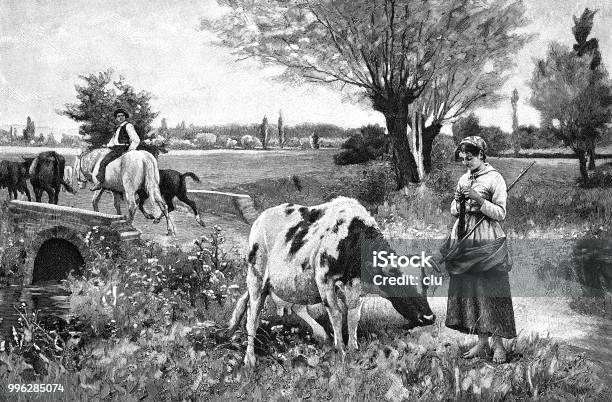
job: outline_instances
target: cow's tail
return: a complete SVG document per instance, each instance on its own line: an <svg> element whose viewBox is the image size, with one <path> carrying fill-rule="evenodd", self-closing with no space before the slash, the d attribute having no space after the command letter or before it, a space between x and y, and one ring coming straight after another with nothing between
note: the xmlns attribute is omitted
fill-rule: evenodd
<svg viewBox="0 0 612 402"><path fill-rule="evenodd" d="M70 184L65 182L64 178L65 166L65 158L54 151L52 151L53 158L55 159L55 167L54 174L56 178L59 178L61 185L65 188L68 193L75 194L74 190Z"/></svg>
<svg viewBox="0 0 612 402"><path fill-rule="evenodd" d="M200 181L199 177L194 173L192 172L185 172L180 175L180 180L182 185L183 184L186 177L189 177L194 180L194 181L199 183Z"/></svg>
<svg viewBox="0 0 612 402"><path fill-rule="evenodd" d="M37 157L33 159L32 163L31 163L28 171L29 175L29 177L35 177L38 169L38 157Z"/></svg>

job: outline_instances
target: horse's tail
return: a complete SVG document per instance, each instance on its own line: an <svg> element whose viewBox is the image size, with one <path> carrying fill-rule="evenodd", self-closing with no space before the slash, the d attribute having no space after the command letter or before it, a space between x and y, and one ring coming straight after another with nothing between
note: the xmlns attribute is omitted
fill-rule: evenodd
<svg viewBox="0 0 612 402"><path fill-rule="evenodd" d="M161 196L159 193L159 197L155 197L159 192L159 183L160 181L159 170L155 159L152 155L145 153L142 154L147 156L144 158L145 176L145 188L147 193L149 197L153 198L154 201L158 201Z"/></svg>
<svg viewBox="0 0 612 402"><path fill-rule="evenodd" d="M199 183L200 181L199 177L194 173L192 172L186 172L182 174L181 173L180 178L181 183L182 185L186 177L189 177L194 180L194 181Z"/></svg>

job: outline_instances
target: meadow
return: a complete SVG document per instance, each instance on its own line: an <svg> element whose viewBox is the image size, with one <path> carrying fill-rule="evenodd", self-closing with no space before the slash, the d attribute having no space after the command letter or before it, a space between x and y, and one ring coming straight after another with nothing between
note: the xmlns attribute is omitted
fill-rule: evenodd
<svg viewBox="0 0 612 402"><path fill-rule="evenodd" d="M92 272L68 281L73 321L52 324L24 309L21 328L0 350L0 382L30 382L63 383L65 394L20 396L21 400L141 400L222 400L371 399L402 400L495 399L514 400L540 397L549 400L596 400L609 391L612 354L604 348L611 321L602 316L601 298L590 297L586 303L570 305L582 297L582 290L563 261L572 257L575 242L599 227L609 228L612 205L611 189L583 189L574 184L579 170L574 160L540 160L510 194L507 220L503 225L512 238L532 240L517 255L511 278L515 298L515 313L520 337L508 343L509 364L495 365L485 359L466 361L458 357L475 339L444 328L445 298L440 290L429 300L439 320L434 326L408 330L383 300L368 297L360 330L360 351L343 360L327 346L316 345L298 320L279 320L269 309L258 335L259 368L252 374L240 369L246 335L241 332L229 341L218 336L244 286L244 244L249 227L230 216L205 214L209 228L201 229L183 207L175 213L178 231L177 239L165 238L163 225L152 225L138 217L135 223L144 233L142 246L113 255L107 252L102 233L91 233L91 246L102 250ZM314 205L342 194L357 197L374 213L386 235L396 239L420 239L436 243L444 237L453 219L447 214L450 194L464 167L451 163L408 196L391 191L388 166L384 162L338 167L331 160L332 151L257 151L207 152L200 155L163 155L159 166L198 173L203 183L189 187L251 193L259 210L285 201ZM510 183L530 161L491 157L490 161ZM75 197L63 192L60 203L89 209L91 192L81 190ZM537 252L542 239L562 240L563 248ZM113 211L110 195L103 198L102 211ZM542 294L536 285L553 287L553 294ZM225 250L217 260L211 259L217 249ZM528 297L535 285L539 297Z"/></svg>

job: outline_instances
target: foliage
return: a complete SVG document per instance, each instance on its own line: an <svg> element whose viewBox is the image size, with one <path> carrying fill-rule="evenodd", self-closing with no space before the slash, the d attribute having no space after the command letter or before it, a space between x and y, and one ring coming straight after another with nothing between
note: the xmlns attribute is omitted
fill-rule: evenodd
<svg viewBox="0 0 612 402"><path fill-rule="evenodd" d="M269 127L268 120L267 116L263 116L262 122L259 128L259 137L262 144L263 149L267 149L268 145L268 141Z"/></svg>
<svg viewBox="0 0 612 402"><path fill-rule="evenodd" d="M33 121L31 120L30 116L28 116L26 122L26 127L23 131L23 138L26 142L35 138L35 125Z"/></svg>
<svg viewBox="0 0 612 402"><path fill-rule="evenodd" d="M470 113L468 116L457 119L452 125L453 139L457 147L461 141L465 138L469 136L479 136L481 131L480 120L474 113Z"/></svg>
<svg viewBox="0 0 612 402"><path fill-rule="evenodd" d="M589 62L578 57L567 48L554 42L550 47L545 60L538 60L530 83L533 93L531 100L532 105L542 113L544 125L558 125L558 129L554 131L564 143L575 150L586 150L589 142L595 140L598 134L597 130L610 120L610 107L612 96L612 91L607 78L607 72L601 68L594 71L590 70Z"/></svg>
<svg viewBox="0 0 612 402"><path fill-rule="evenodd" d="M574 17L574 26L572 31L576 40L573 51L557 42L551 43L546 58L535 61L535 66L530 83L532 90L531 104L541 112L544 127L553 126L557 137L573 150L578 157L581 176L584 184L589 185L588 171L595 168L595 147L612 116L612 86L608 78L608 74L601 60L597 39L593 38L587 41L592 28L595 12L585 9L580 19ZM587 171L587 153L590 159Z"/></svg>
<svg viewBox="0 0 612 402"><path fill-rule="evenodd" d="M466 117L458 119L453 125L453 139L458 146L463 138L470 136L480 136L487 142L487 155L497 156L502 151L511 148L511 140L510 135L502 131L499 127L493 126L481 126L479 119L475 114L472 113Z"/></svg>
<svg viewBox="0 0 612 402"><path fill-rule="evenodd" d="M176 248L165 250L153 244L117 249L115 240L109 239L108 234L100 229L94 229L87 237L88 245L94 256L82 278L73 278L68 282L72 291L71 306L74 315L91 324L96 335L138 337L142 328L165 328L177 320L193 320L197 317L205 317L213 302L221 307L233 288L227 283L235 274L225 277L228 270L239 273L243 264L242 258L238 258L235 250L222 250L224 239L221 229L215 226L209 237L204 236L196 242L199 251L185 253Z"/></svg>
<svg viewBox="0 0 612 402"><path fill-rule="evenodd" d="M107 143L113 135L116 123L113 114L117 108L125 108L130 115L129 121L134 124L137 133L142 138L151 131L151 124L158 114L151 109L151 102L153 95L146 91L137 91L130 85L126 83L124 77L120 75L118 81L113 80L114 72L111 68L97 74L82 75L78 77L85 82L85 85L75 85L78 103L65 104L64 110L57 112L81 123L80 133L88 144L92 147L98 147Z"/></svg>
<svg viewBox="0 0 612 402"><path fill-rule="evenodd" d="M356 198L360 201L373 206L381 205L385 200L386 202L388 196L394 189L393 185L394 181L393 172L391 168L387 165L382 165L382 166L364 170L362 179L359 182L356 194Z"/></svg>
<svg viewBox="0 0 612 402"><path fill-rule="evenodd" d="M528 126L518 126L518 132L521 149L540 149L558 146L560 143L554 127L546 127L546 126L539 128L532 125Z"/></svg>
<svg viewBox="0 0 612 402"><path fill-rule="evenodd" d="M334 155L334 163L338 165L342 165L362 163L379 158L387 152L389 146L389 142L384 129L378 125L370 125L361 127L360 132L352 135L342 144L343 151L338 154Z"/></svg>

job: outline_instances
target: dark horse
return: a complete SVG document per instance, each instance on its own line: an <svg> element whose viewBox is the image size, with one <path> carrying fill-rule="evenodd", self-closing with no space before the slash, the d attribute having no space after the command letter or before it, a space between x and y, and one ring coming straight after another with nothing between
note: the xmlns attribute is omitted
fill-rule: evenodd
<svg viewBox="0 0 612 402"><path fill-rule="evenodd" d="M65 157L53 151L46 151L40 153L32 162L29 169L30 182L33 188L36 201L41 202L43 190L48 195L49 203L58 204L59 195L62 185L69 192L74 194L74 191L70 184L64 181Z"/></svg>
<svg viewBox="0 0 612 402"><path fill-rule="evenodd" d="M190 206L194 213L196 220L201 226L206 226L199 214L195 203L187 197L186 177L189 177L195 181L200 183L200 179L192 172L181 173L175 170L169 169L159 169L160 181L159 186L162 196L168 207L168 212L172 212L175 208L173 201L174 197L176 197L181 201ZM141 189L137 193L139 197L139 209L144 212L143 208L145 200L148 198L146 191Z"/></svg>

